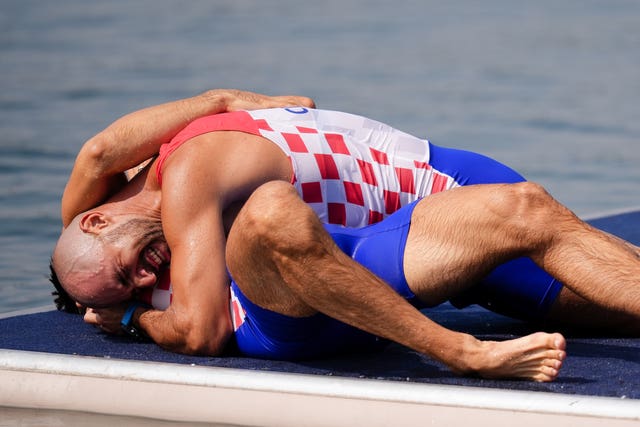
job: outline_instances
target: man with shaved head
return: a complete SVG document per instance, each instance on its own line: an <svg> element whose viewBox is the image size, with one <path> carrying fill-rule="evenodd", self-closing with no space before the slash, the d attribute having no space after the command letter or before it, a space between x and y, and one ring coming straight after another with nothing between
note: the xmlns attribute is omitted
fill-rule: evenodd
<svg viewBox="0 0 640 427"><path fill-rule="evenodd" d="M62 215L65 228L52 257L53 272L73 300L91 308L84 319L114 334L122 324L129 330L141 330L162 347L184 353L213 355L221 353L232 335L244 355L288 359L325 356L353 350L374 350L390 339L443 362L456 372L547 381L556 378L565 356L565 339L558 333L539 333L500 343L479 341L471 336L445 329L431 321L418 310L449 300L460 307L475 302L516 317L638 332L640 316L639 249L588 226L541 189L504 165L480 155L439 147L370 119L339 112L315 110L310 98L268 97L239 91L210 91L201 96L157 106L127 115L89 141L81 150L63 197ZM130 301L162 281L170 265L171 305L153 308ZM130 183L124 184L120 173L159 153Z"/></svg>
<svg viewBox="0 0 640 427"><path fill-rule="evenodd" d="M112 283L121 283L126 277L119 266L113 266L117 259L118 249L130 246L132 242L149 248L148 272L154 274L148 274L140 280L140 287L152 286L157 282L161 264L168 264L170 257L169 249L164 239L160 219L156 221L136 218L129 220L125 217L120 218L124 223L103 233L94 232L101 225L96 223L103 220L98 215L94 214L74 219L62 234L57 246L56 255L56 272L60 280L69 286L68 292L74 295L76 301L84 306L96 308L107 307L131 299L134 286L127 287L111 286Z"/></svg>

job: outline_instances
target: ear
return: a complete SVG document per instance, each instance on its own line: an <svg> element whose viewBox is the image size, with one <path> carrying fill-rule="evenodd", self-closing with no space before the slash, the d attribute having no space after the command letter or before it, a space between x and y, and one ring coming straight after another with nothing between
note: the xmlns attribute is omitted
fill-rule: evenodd
<svg viewBox="0 0 640 427"><path fill-rule="evenodd" d="M100 212L94 211L85 214L80 220L79 225L80 229L85 233L98 234L105 228L110 224L108 217Z"/></svg>

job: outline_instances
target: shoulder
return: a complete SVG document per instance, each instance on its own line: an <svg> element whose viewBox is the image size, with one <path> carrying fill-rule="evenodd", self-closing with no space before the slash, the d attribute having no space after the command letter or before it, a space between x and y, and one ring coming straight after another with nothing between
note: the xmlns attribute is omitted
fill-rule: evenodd
<svg viewBox="0 0 640 427"><path fill-rule="evenodd" d="M237 131L216 131L194 137L174 152L164 161L162 193L180 190L181 193L201 194L199 195L212 194L219 198L224 198L227 204L249 196L252 191L260 185L271 180L289 180L292 173L288 157L273 143L259 136Z"/></svg>

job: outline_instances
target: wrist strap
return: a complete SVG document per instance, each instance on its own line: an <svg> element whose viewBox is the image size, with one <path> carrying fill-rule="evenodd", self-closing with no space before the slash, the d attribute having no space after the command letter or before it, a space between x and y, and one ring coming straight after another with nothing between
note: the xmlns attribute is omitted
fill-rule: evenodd
<svg viewBox="0 0 640 427"><path fill-rule="evenodd" d="M149 305L138 301L133 301L128 307L123 316L121 320L121 326L124 331L131 336L141 340L148 339L145 333L134 325L133 324L133 314L135 313L136 309L140 307L151 308Z"/></svg>
<svg viewBox="0 0 640 427"><path fill-rule="evenodd" d="M123 327L130 326L132 322L133 314L135 313L136 309L142 306L146 306L146 304L144 304L138 301L134 301L130 303L121 320L121 324Z"/></svg>

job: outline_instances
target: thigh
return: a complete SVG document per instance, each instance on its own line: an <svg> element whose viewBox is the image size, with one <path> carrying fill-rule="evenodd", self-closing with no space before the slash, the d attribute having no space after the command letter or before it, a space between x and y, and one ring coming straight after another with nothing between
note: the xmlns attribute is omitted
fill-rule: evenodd
<svg viewBox="0 0 640 427"><path fill-rule="evenodd" d="M277 263L283 249L295 251L297 239L312 240L316 236L309 236L306 217L314 214L301 200L290 185L273 182L259 187L248 199L235 217L227 238L225 258L229 274L248 299L258 306L285 315L295 317L306 317L318 312L310 306L287 284Z"/></svg>
<svg viewBox="0 0 640 427"><path fill-rule="evenodd" d="M499 265L518 257L525 251L525 239L507 220L515 207L513 203L517 198L511 197L510 193L519 191L511 185L492 184L460 187L424 198L417 205L413 213L404 256L404 270L410 289L428 305L436 305L458 295L480 281Z"/></svg>

